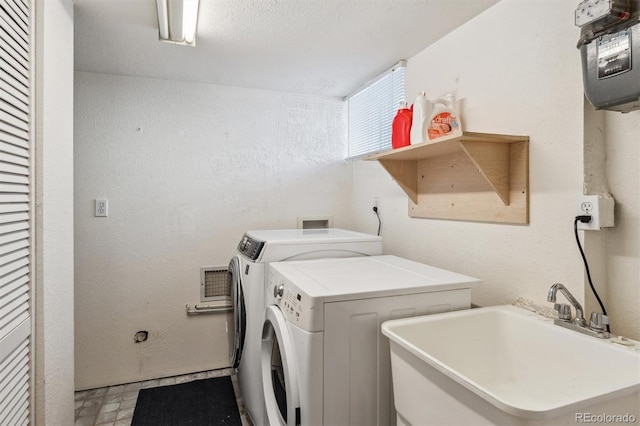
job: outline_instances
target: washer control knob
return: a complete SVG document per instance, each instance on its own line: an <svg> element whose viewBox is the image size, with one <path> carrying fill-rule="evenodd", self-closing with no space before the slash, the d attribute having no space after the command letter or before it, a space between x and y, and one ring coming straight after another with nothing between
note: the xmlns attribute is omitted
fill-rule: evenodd
<svg viewBox="0 0 640 426"><path fill-rule="evenodd" d="M285 285L281 284L274 287L274 291L273 293L275 298L282 298L282 297L284 293L284 286Z"/></svg>

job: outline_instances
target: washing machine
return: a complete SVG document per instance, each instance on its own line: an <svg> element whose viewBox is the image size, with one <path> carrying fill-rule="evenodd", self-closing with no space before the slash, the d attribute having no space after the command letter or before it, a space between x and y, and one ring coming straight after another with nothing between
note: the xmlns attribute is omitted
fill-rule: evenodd
<svg viewBox="0 0 640 426"><path fill-rule="evenodd" d="M379 236L339 229L316 229L310 230L288 229L286 230L254 230L245 232L237 248L237 254L230 260L228 276L231 282L234 319L228 334L231 366L237 369L238 384L248 413L254 425L259 426L266 425L260 361L261 333L264 316L265 267L271 262L292 260L380 255L382 251L382 240Z"/></svg>
<svg viewBox="0 0 640 426"><path fill-rule="evenodd" d="M386 255L345 259L328 259L270 263L265 290L266 307L261 346L262 377L268 425L396 425L396 415L393 404L389 340L381 334L380 325L386 320L452 311L470 308L471 290L481 283L478 279L398 257Z"/></svg>

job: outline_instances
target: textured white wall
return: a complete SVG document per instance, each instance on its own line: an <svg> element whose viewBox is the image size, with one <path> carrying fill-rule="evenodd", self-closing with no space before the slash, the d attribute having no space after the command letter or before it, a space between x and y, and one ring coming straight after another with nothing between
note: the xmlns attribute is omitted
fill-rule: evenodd
<svg viewBox="0 0 640 426"><path fill-rule="evenodd" d="M377 163L356 162L352 164L352 192L356 216L353 222L364 231L377 225L370 208L374 197L380 197L385 251L476 276L486 281L473 295L473 302L482 305L509 303L521 296L545 305L547 288L556 281L563 282L578 299L587 303L589 309L598 309L585 282L583 265L576 246L572 228L576 197L586 189L591 193L609 190L616 199L616 227L599 233L589 233L585 239L587 256L611 319L613 332L640 340L640 315L636 307L640 292L639 157L637 139L640 132L640 112L625 114L596 112L584 107L579 51L574 47L579 34L572 21L575 3L544 0L503 0L494 7L409 60L407 71L407 96L411 102L419 90L425 90L432 99L455 89L462 100L463 123L467 131L530 135L530 225L522 226L416 219L407 217L407 197Z"/></svg>
<svg viewBox="0 0 640 426"><path fill-rule="evenodd" d="M184 304L198 301L198 266L227 263L243 230L251 228L295 227L297 216L334 214L336 226L375 232L378 223L370 208L374 197L380 197L385 251L483 278L485 284L474 292L473 302L482 305L509 303L521 295L544 305L546 292L552 282L563 281L580 300L585 298L582 266L572 234L575 198L583 189L583 141L591 136L585 132L579 51L574 47L579 31L572 25L573 3L535 0L506 0L409 60L406 91L410 100L421 89L433 97L455 89L463 100L464 125L470 131L523 134L530 135L531 225L522 226L415 219L407 217L407 197L376 162L343 163L345 131L340 101L244 89L84 73L76 73L75 146L76 282L76 387L80 389L225 366L227 358L224 316L185 317ZM606 300L617 333L640 339L638 314L633 306L640 292L638 264L638 112L625 115L606 113L607 175L610 189L617 201L617 227L606 232L606 245L598 245L595 254L605 256ZM93 218L93 198L109 198L110 217ZM152 333L147 343L133 344L133 333L144 328Z"/></svg>
<svg viewBox="0 0 640 426"><path fill-rule="evenodd" d="M606 127L606 156L609 190L616 200L615 216L616 226L603 231L606 238L606 308L610 316L613 333L640 340L640 311L637 306L640 299L640 148L638 143L640 134L640 110L626 114L607 112L605 117Z"/></svg>
<svg viewBox="0 0 640 426"><path fill-rule="evenodd" d="M576 197L582 193L583 113L583 96L579 52L575 47L579 32L573 25L574 3L545 0L503 0L476 18L409 60L407 70L407 96L411 102L419 90L424 90L431 99L455 89L463 105L462 119L466 131L530 135L530 225L526 226L408 218L407 197L377 163L356 162L352 165L354 210L359 214L353 222L366 230L377 221L370 211L373 197L380 197L385 251L474 276L484 280L484 284L473 292L473 302L480 305L510 303L521 296L545 305L547 289L555 282L563 282L577 298L583 299L582 267L573 236L573 222Z"/></svg>
<svg viewBox="0 0 640 426"><path fill-rule="evenodd" d="M35 248L34 252L35 280L34 302L35 330L35 424L41 425L64 426L74 424L74 359L73 355L74 339L74 299L73 168L73 7L71 0L59 0L49 1L39 0L35 2L36 22L36 36L35 133L36 137L35 152Z"/></svg>
<svg viewBox="0 0 640 426"><path fill-rule="evenodd" d="M350 176L344 159L346 148L342 101L333 99L218 86L76 72L75 136L76 358L76 387L80 389L228 366L228 353L224 314L187 317L184 304L199 302L199 266L228 264L237 244L245 229L296 228L298 216L333 215L336 228L349 226L348 191L342 188ZM93 218L93 199L103 197L109 199L109 218ZM134 343L134 332L147 329L151 335L145 343Z"/></svg>

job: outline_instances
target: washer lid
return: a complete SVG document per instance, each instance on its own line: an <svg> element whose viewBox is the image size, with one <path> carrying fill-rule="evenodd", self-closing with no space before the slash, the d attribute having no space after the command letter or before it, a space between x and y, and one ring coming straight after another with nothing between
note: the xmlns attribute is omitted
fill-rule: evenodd
<svg viewBox="0 0 640 426"><path fill-rule="evenodd" d="M246 231L246 235L250 237L264 242L268 244L276 243L279 244L304 244L318 242L326 242L367 241L381 241L381 237L374 235L347 230L334 228L329 228L325 229L291 229L269 230L252 230Z"/></svg>
<svg viewBox="0 0 640 426"><path fill-rule="evenodd" d="M479 279L395 256L386 255L363 257L281 262L270 263L270 268L287 280L289 284L308 297L321 299L325 302L353 299L450 290L475 287L482 283Z"/></svg>
<svg viewBox="0 0 640 426"><path fill-rule="evenodd" d="M378 236L340 229L328 228L330 229L312 229L308 230L296 229L272 230L254 230L246 232L238 247L239 252L253 261L266 263L271 262L297 259L328 258L370 255L380 255L382 251L382 238Z"/></svg>

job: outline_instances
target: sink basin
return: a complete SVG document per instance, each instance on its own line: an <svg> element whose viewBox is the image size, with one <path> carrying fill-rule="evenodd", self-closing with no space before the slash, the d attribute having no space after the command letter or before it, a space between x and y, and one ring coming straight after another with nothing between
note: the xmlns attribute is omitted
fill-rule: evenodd
<svg viewBox="0 0 640 426"><path fill-rule="evenodd" d="M554 325L553 321L537 314L514 306L496 306L413 318L387 321L382 326L382 333L390 339L394 398L399 424L414 425L549 425L603 422L622 423L640 421L640 343L626 340L625 345L613 343L613 339L599 339Z"/></svg>

